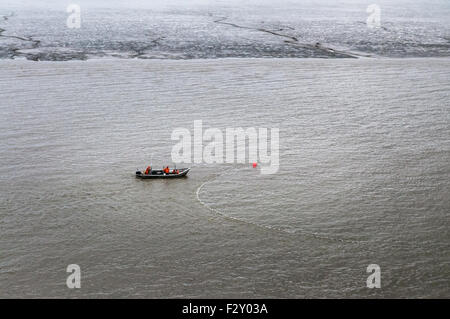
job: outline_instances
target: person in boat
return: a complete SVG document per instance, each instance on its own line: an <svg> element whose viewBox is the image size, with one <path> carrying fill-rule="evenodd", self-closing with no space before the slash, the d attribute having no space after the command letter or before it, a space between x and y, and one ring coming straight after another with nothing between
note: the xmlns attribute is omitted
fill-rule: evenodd
<svg viewBox="0 0 450 319"><path fill-rule="evenodd" d="M148 175L151 171L151 166L148 166L145 171L145 174Z"/></svg>
<svg viewBox="0 0 450 319"><path fill-rule="evenodd" d="M169 174L170 171L168 166L166 166L163 170L164 173Z"/></svg>
<svg viewBox="0 0 450 319"><path fill-rule="evenodd" d="M172 174L179 174L179 170L177 169L173 169L172 172Z"/></svg>

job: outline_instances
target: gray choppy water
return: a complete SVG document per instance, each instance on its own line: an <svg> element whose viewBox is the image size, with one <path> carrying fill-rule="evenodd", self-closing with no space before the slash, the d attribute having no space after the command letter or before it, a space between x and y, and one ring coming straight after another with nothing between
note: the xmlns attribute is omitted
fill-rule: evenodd
<svg viewBox="0 0 450 319"><path fill-rule="evenodd" d="M171 60L100 60L61 62L0 61L0 155L0 297L398 297L449 297L450 125L449 111L450 59L421 59L242 59L175 61ZM134 178L134 170L147 164L152 156L155 164L161 165L170 158L172 129L176 127L192 128L194 120L202 119L205 127L280 127L280 168L279 175L264 176L244 165L195 165L188 179L173 181L141 181ZM73 263L80 264L82 271L82 288L76 291L65 288L66 266ZM366 266L373 263L380 264L382 271L382 289L366 289Z"/></svg>
<svg viewBox="0 0 450 319"><path fill-rule="evenodd" d="M362 56L407 57L435 57L450 56L450 5L448 0L436 0L430 1L384 0L376 1L381 11L381 29L370 29L365 25L369 14L365 11L372 2L359 0L331 1L292 1L288 0L274 1L261 0L255 1L175 1L151 1L147 3L128 1L124 4L119 1L75 1L81 7L81 29L70 29L65 25L69 15L66 11L67 4L57 0L35 1L13 0L0 3L0 58L24 58L32 60L83 60L95 57L112 57L154 59L185 59L239 57L299 57L348 58Z"/></svg>

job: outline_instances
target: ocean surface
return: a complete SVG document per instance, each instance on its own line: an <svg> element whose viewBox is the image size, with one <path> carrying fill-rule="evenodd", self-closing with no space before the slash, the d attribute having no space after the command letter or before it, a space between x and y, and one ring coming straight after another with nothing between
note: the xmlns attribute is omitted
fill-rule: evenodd
<svg viewBox="0 0 450 319"><path fill-rule="evenodd" d="M23 297L119 297L315 298L345 297L450 298L450 235L449 231L450 191L450 58L289 59L193 59L189 60L91 59L87 61L47 62L0 59L0 298ZM158 168L171 161L171 133L176 126L193 130L194 120L202 120L204 128L251 127L280 128L280 172L264 176L248 164L194 164L186 180L137 180L133 173L151 163ZM67 265L78 264L81 268L81 289L67 289ZM378 264L381 268L381 289L367 289L367 265Z"/></svg>

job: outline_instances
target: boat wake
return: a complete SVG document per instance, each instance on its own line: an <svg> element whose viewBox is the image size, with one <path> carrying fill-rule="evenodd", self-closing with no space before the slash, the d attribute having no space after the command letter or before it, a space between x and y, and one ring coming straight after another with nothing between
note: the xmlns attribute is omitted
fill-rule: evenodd
<svg viewBox="0 0 450 319"><path fill-rule="evenodd" d="M196 197L199 203L207 209L213 213L225 219L231 220L236 222L243 223L249 225L268 231L280 232L282 233L291 235L298 234L316 239L334 242L346 243L359 244L364 243L364 241L359 241L334 237L329 236L314 232L310 232L302 230L289 230L274 226L265 225L256 223L224 214L223 212L217 209L212 207L206 203L202 200L200 195L205 186L217 180L222 177L225 173L230 174L231 169L237 171L237 167L229 167L224 170L220 173L211 178L204 182L197 188L196 193Z"/></svg>

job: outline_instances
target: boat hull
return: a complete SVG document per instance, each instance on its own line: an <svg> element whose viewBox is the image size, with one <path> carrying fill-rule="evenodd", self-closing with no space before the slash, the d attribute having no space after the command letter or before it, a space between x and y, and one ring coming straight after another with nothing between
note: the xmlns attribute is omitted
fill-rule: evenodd
<svg viewBox="0 0 450 319"><path fill-rule="evenodd" d="M184 169L179 169L179 173L177 174L170 173L168 174L164 173L161 171L154 171L153 170L151 174L143 174L142 172L138 171L136 173L136 178L145 179L156 179L175 178L179 178L186 177L188 172L190 171L190 168L182 168Z"/></svg>

